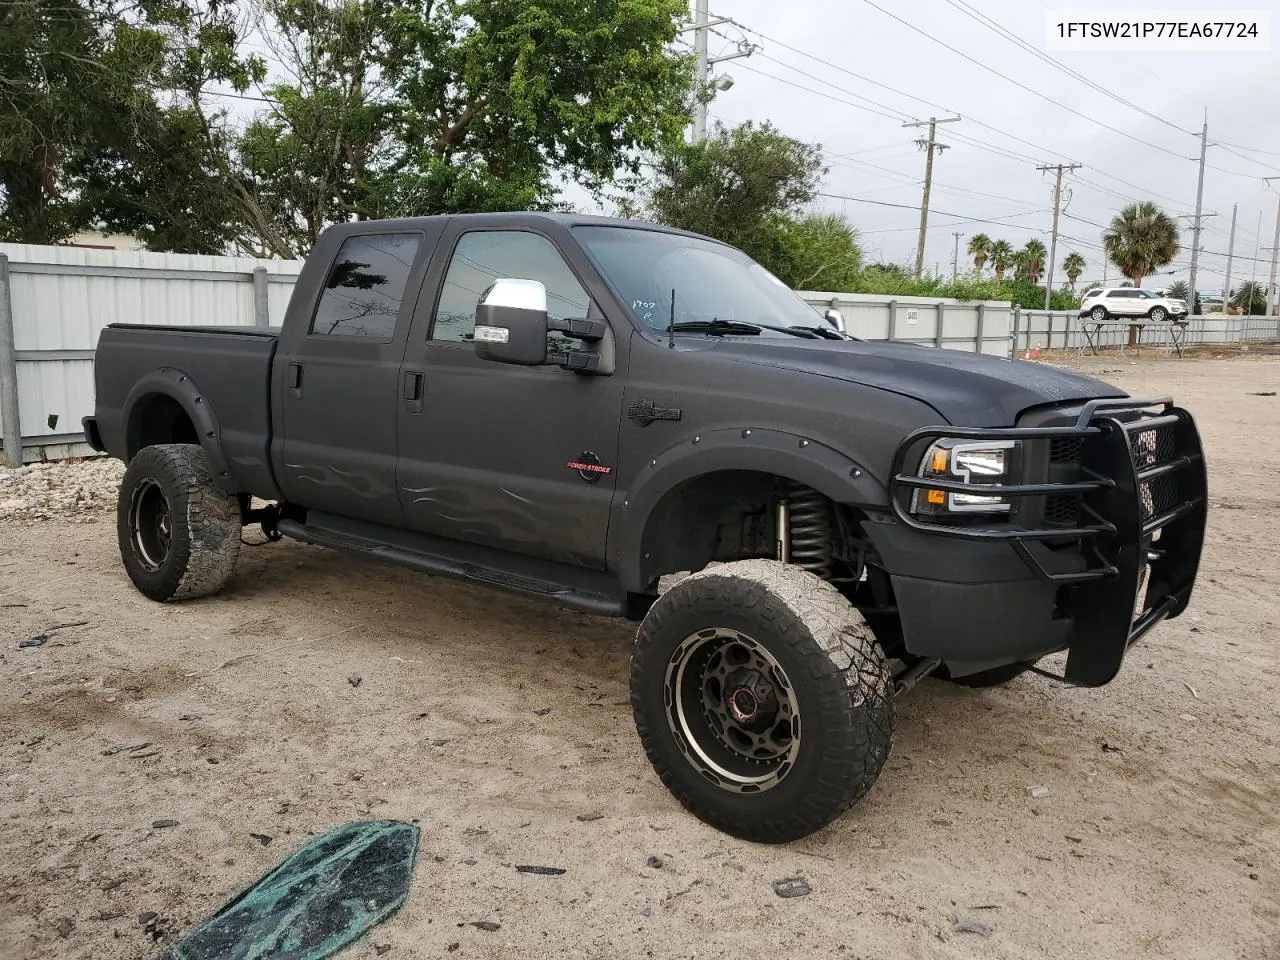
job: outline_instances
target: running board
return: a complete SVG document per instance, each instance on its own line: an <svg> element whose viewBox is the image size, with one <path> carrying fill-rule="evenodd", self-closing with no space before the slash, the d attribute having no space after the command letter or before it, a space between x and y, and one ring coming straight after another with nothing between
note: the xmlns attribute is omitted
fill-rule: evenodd
<svg viewBox="0 0 1280 960"><path fill-rule="evenodd" d="M628 596L609 574L533 557L323 513L310 510L306 524L283 518L278 525L279 532L301 542L358 553L433 575L469 582L600 616L624 617L628 610Z"/></svg>

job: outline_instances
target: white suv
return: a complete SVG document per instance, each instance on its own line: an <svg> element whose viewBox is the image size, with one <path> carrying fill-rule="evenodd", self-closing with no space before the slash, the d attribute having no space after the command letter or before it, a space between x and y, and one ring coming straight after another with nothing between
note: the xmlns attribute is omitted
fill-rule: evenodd
<svg viewBox="0 0 1280 960"><path fill-rule="evenodd" d="M1164 297L1143 288L1122 287L1118 288L1092 288L1083 295L1079 316L1101 322L1113 317L1145 317L1158 321L1186 319L1187 307L1185 300Z"/></svg>

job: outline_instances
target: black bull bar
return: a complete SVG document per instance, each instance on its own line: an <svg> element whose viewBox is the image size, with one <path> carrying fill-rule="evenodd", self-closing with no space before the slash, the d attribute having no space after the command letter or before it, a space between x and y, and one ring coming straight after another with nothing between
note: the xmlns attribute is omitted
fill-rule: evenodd
<svg viewBox="0 0 1280 960"><path fill-rule="evenodd" d="M930 427L912 432L896 450L890 482L890 498L897 519L914 529L939 536L1008 543L1039 579L1060 586L1058 607L1073 620L1063 681L1080 686L1102 686L1116 676L1128 648L1163 619L1177 617L1187 607L1199 566L1207 513L1207 474L1199 435L1191 415L1167 397L1149 400L1107 399L1085 403L1073 425L984 429ZM975 486L957 481L923 478L904 468L913 450L919 458L923 442L941 438L1032 441L1071 438L1081 441L1078 478L1067 482L1022 483L986 488L1012 501L1030 497L1067 496L1078 500L1077 521L1064 525L1022 526L1015 517L974 526L929 521L911 514L911 498L915 490L976 493Z"/></svg>

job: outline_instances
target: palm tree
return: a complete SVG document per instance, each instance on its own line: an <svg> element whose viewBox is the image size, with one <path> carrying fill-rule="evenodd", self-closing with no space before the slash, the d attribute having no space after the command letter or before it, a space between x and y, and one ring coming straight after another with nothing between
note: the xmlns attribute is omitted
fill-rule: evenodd
<svg viewBox="0 0 1280 960"><path fill-rule="evenodd" d="M1164 295L1170 298L1186 301L1189 294L1189 286L1187 281L1180 280L1174 282L1165 290Z"/></svg>
<svg viewBox="0 0 1280 960"><path fill-rule="evenodd" d="M1140 287L1143 279L1154 270L1170 263L1179 251L1179 230L1176 222L1151 201L1142 201L1128 205L1112 218L1110 225L1102 234L1104 250L1108 258L1132 283L1134 287ZM1137 342L1138 328L1131 325L1129 331L1129 346Z"/></svg>
<svg viewBox="0 0 1280 960"><path fill-rule="evenodd" d="M1037 283L1044 269L1047 253L1045 245L1037 239L1027 241L1021 252L1023 261L1021 266L1025 276L1032 284Z"/></svg>
<svg viewBox="0 0 1280 960"><path fill-rule="evenodd" d="M1241 284L1237 291L1230 301L1231 305L1237 307L1243 315L1261 315L1265 313L1266 305L1266 289L1263 284L1251 281L1247 281Z"/></svg>
<svg viewBox="0 0 1280 960"><path fill-rule="evenodd" d="M1063 265L1072 294L1074 295L1076 283L1082 273L1087 265L1085 258L1077 252L1073 251L1066 256Z"/></svg>
<svg viewBox="0 0 1280 960"><path fill-rule="evenodd" d="M990 256L992 242L986 234L980 233L971 238L968 244L968 253L973 256L975 271L980 273Z"/></svg>
<svg viewBox="0 0 1280 960"><path fill-rule="evenodd" d="M1014 252L1010 244L1004 240L997 240L992 243L989 250L989 257L993 266L997 281L1003 281L1005 272L1008 268L1015 265L1014 260Z"/></svg>
<svg viewBox="0 0 1280 960"><path fill-rule="evenodd" d="M1167 265L1179 252L1179 230L1176 222L1149 200L1128 205L1114 217L1102 236L1104 249L1109 259L1136 287L1140 287L1144 278L1157 268Z"/></svg>

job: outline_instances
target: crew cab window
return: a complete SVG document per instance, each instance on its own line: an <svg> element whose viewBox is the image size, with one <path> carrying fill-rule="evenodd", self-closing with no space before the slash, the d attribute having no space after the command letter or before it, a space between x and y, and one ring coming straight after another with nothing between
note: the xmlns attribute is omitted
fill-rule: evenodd
<svg viewBox="0 0 1280 960"><path fill-rule="evenodd" d="M330 270L310 331L313 335L334 336L355 336L384 341L392 340L409 273L417 254L420 238L418 234L355 235L344 241Z"/></svg>
<svg viewBox="0 0 1280 960"><path fill-rule="evenodd" d="M515 278L541 281L546 288L549 319L583 318L587 316L590 299L554 245L543 236L525 231L475 231L463 235L456 245L445 279L431 336L432 340L447 341L471 340L474 332L477 301L496 278ZM551 352L564 352L570 343L561 334L554 333L549 336L548 347Z"/></svg>

